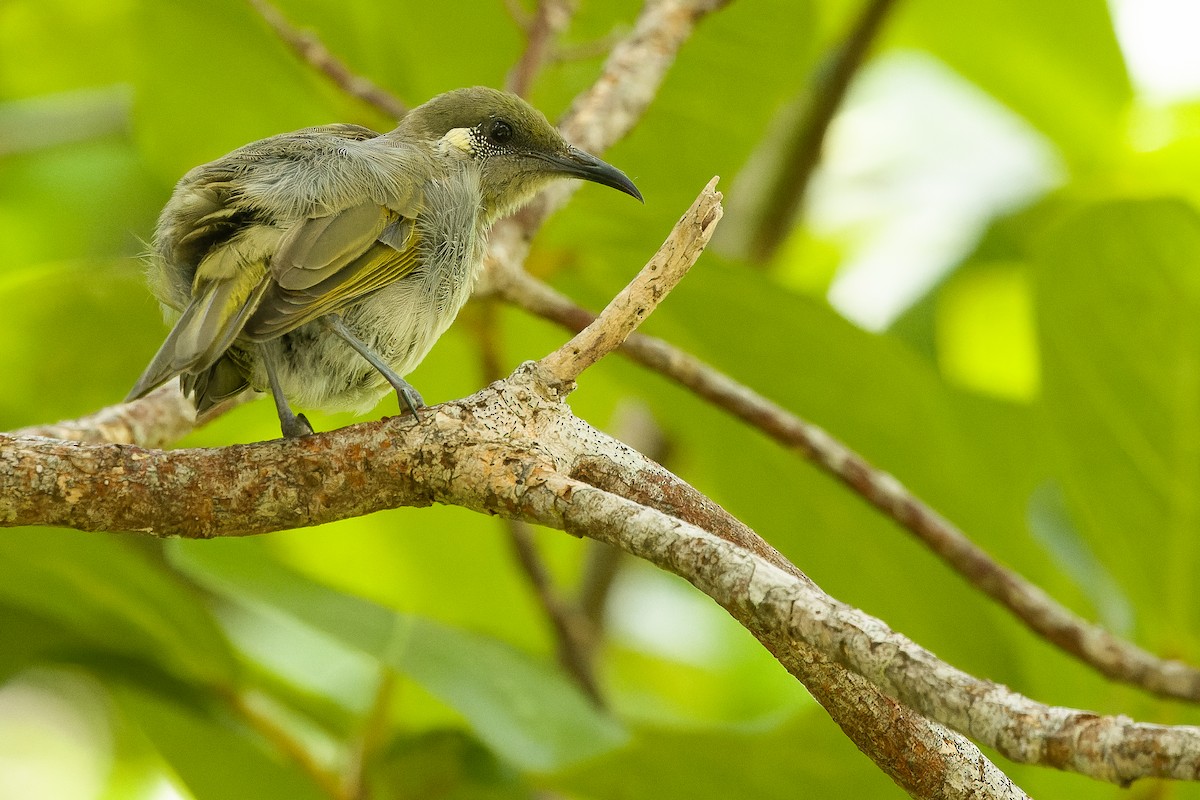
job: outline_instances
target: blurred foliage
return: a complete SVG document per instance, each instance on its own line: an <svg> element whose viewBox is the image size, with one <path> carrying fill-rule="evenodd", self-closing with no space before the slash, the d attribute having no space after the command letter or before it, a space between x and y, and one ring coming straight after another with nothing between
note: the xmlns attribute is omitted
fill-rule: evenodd
<svg viewBox="0 0 1200 800"><path fill-rule="evenodd" d="M455 508L406 509L258 539L174 544L54 530L7 530L0 546L0 798L161 798L164 784L193 799L329 797L320 776L361 775L370 798L518 798L901 797L749 635L689 587L642 565L625 566L610 597L598 672L612 711L595 710L556 665L550 629L509 554L502 523ZM1071 2L914 0L898 4L868 70L900 52L942 63L1054 148L1066 169L1061 186L1022 207L994 213L957 265L883 333L865 333L838 315L821 296L849 248L800 223L770 269L748 266L735 251L709 255L646 326L846 441L1060 601L1158 653L1199 663L1200 488L1200 105L1147 105L1133 92L1103 0ZM0 430L80 415L121 398L165 333L136 261L175 179L188 168L256 137L335 119L386 128L390 122L301 63L242 0L178 3L132 0L5 0L0 6L0 324ZM1170 723L1200 723L1198 711L1110 684L1032 636L836 482L661 378L614 358L586 373L571 403L580 416L609 429L627 402L652 411L670 443L669 466L749 523L835 595L875 614L956 665L1044 701ZM640 127L609 154L644 190L647 206L586 186L536 241L529 267L593 308L622 286L713 173L736 192L755 192L742 167L772 158L763 143L861 5L851 0L740 0L700 25ZM502 84L524 41L505 4L289 0L280 6L351 65L412 104L460 84ZM563 44L583 54L547 65L532 97L553 118L594 78L603 58L593 44L630 27L639 3L583 0ZM431 402L467 395L484 382L473 324L450 331L412 378ZM565 334L541 321L502 309L497 346L507 368L549 351ZM182 444L212 446L277 436L273 408L259 402L235 410ZM1033 796L1110 797L1112 786L1000 762ZM578 586L589 547L557 532L539 532L538 544L564 593ZM1135 796L1200 797L1193 786L1135 786ZM319 428L349 423L353 417L312 415Z"/></svg>

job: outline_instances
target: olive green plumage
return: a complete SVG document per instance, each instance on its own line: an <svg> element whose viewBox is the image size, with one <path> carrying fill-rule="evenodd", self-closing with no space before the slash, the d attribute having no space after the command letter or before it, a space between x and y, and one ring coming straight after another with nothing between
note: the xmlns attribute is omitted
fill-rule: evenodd
<svg viewBox="0 0 1200 800"><path fill-rule="evenodd" d="M177 375L201 412L249 388L273 392L286 435L312 430L290 413L289 403L326 410L371 408L392 385L415 411L421 397L401 378L421 361L469 296L483 257L486 233L495 220L521 206L549 181L563 176L593 180L641 198L633 184L618 170L566 143L545 117L516 96L481 87L445 93L412 110L392 132L381 134L353 125L326 125L263 139L188 172L180 181L158 221L148 271L153 292L178 321L127 399L138 398Z"/></svg>

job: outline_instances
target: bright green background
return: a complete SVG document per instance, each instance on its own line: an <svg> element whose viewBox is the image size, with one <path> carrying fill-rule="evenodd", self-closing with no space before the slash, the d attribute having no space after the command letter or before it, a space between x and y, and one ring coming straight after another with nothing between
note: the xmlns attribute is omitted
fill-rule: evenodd
<svg viewBox="0 0 1200 800"><path fill-rule="evenodd" d="M554 665L552 638L509 554L501 522L449 507L391 512L314 529L241 540L179 543L36 529L0 533L0 690L0 798L25 797L15 767L35 783L71 766L6 699L17 685L62 698L100 732L77 745L104 764L95 797L146 797L160 775L194 799L327 797L230 707L236 691L334 770L345 765L384 684L390 688L367 772L375 797L527 798L542 790L576 798L901 797L752 638L691 589L638 563L622 570L598 667L613 713L595 712ZM736 252L710 253L647 325L855 447L1056 598L1155 652L1200 663L1196 574L1200 561L1200 219L1193 205L1200 175L1200 132L1194 107L1146 108L1133 96L1104 2L910 0L901 3L877 52L921 51L959 73L1042 134L1067 166L1065 185L1015 214L993 220L972 255L883 335L861 332L814 295L797 294L776 277L839 260L838 244L784 248L787 258L764 271L740 262ZM256 137L327 121L390 124L301 65L240 0L172 4L155 0L5 0L0 7L0 430L76 416L121 399L165 333L136 261L175 179L188 168ZM650 408L669 438L669 466L748 522L835 595L880 617L956 665L1046 702L1170 723L1200 723L1196 710L1108 683L1025 632L901 532L823 474L661 379L615 358L586 373L571 404L585 419L610 430L631 400ZM536 242L530 265L586 304L599 306L636 270L712 174L727 188L857 4L842 0L739 0L698 29L641 126L607 155L633 176L649 201L642 207L600 187L585 187ZM502 4L291 0L282 5L353 66L412 103L458 85L502 83L523 42ZM412 378L431 403L466 395L483 384L470 324L455 327ZM518 312L503 310L501 350L507 368L549 351L565 334ZM596 76L600 57L558 63L540 76L532 99L553 117ZM239 408L183 444L217 445L278 435L269 402ZM1110 797L1120 790L1079 778L997 761L1034 796ZM629 26L638 4L582 2L568 42L582 45ZM564 592L575 586L587 545L553 531L537 538ZM1200 797L1191 786L1137 784L1131 796ZM1136 150L1131 133L1153 119L1163 146ZM313 415L321 429L353 419ZM636 622L658 622L650 642Z"/></svg>

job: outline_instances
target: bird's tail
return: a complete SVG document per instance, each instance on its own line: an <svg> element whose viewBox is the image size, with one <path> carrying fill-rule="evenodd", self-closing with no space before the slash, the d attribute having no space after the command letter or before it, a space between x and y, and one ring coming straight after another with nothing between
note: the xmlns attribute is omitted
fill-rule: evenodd
<svg viewBox="0 0 1200 800"><path fill-rule="evenodd" d="M216 364L243 328L248 318L258 306L269 281L262 281L250 288L249 296L243 296L244 284L234 281L214 281L187 307L148 366L127 396L126 402L138 399L176 376L205 373Z"/></svg>

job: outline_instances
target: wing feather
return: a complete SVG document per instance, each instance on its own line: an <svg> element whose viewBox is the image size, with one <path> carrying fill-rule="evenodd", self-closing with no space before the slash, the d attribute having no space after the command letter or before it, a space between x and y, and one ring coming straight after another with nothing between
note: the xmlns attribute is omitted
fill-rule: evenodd
<svg viewBox="0 0 1200 800"><path fill-rule="evenodd" d="M312 242L306 252L323 256L334 251L343 255L353 252L355 256L340 264L319 258L315 269L295 260L297 250L289 255L289 280L287 285L276 278L266 292L260 305L243 330L243 337L252 341L262 341L274 338L329 313L334 312L371 293L412 273L419 265L419 238L410 219L400 217L392 211L377 206L380 218L367 229L363 218L356 220L363 230L370 230L370 242L360 247L361 238L355 238L353 246L344 242L324 243ZM345 225L323 224L313 237L344 235L352 229L348 219ZM301 277L296 277L295 271L311 269Z"/></svg>

